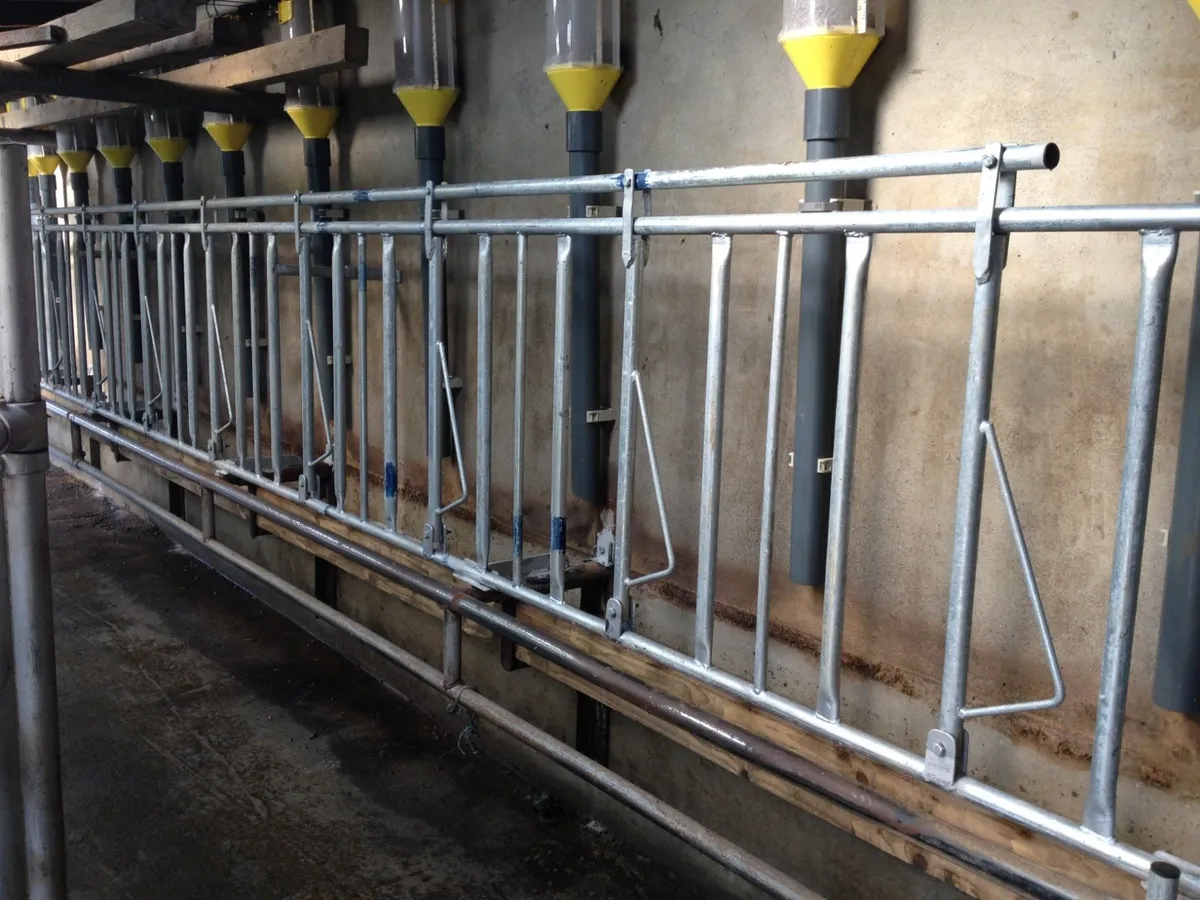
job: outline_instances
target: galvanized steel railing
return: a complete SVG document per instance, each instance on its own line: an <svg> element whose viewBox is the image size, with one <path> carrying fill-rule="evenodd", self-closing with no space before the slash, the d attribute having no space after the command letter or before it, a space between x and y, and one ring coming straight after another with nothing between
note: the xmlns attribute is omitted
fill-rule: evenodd
<svg viewBox="0 0 1200 900"><path fill-rule="evenodd" d="M33 212L42 375L47 388L249 484L303 502L324 515L442 565L471 584L521 600L908 775L922 777L987 809L1144 878L1153 856L1113 840L1115 797L1171 277L1181 230L1200 230L1200 209L1193 204L1115 207L1014 208L1017 171L1051 168L1058 162L1054 145L992 146L987 148L678 172L628 171L614 175L55 210ZM963 738L966 719L1055 707L1065 698L1061 674L990 413L998 304L1009 233L1041 231L1141 231L1142 291L1090 788L1083 822L1078 824L969 777ZM921 757L840 721L840 674L861 336L873 234L973 232L976 282L964 412L940 713ZM784 340L792 245L796 234L847 234L845 294L818 698L814 709L771 690L767 682L771 555ZM694 651L685 655L637 633L630 590L670 575L675 565L669 520L638 364L638 323L647 240L657 235L712 236ZM752 682L712 666L727 319L734 235L778 235ZM568 390L572 237L586 234L619 237L624 264L619 401L615 434L617 477L611 596L602 618L568 604L566 527L569 399ZM430 301L426 340L435 354L426 374L428 501L422 533L406 534L399 525L397 383L398 302L397 239L417 239L429 263L429 297L438 297L445 278L445 239L456 234L478 237L475 481L469 486L457 414L449 415L458 484L447 501L442 480L442 401L454 409L441 304ZM971 709L965 705L984 466L991 455L1054 685L1053 697ZM660 190L971 173L980 178L980 201L974 209L655 216L649 198ZM556 236L548 595L529 586L523 532L528 237ZM516 236L512 559L499 568L491 558L493 236ZM443 213L447 202L576 193L622 195L621 214L610 218L453 219ZM369 516L367 283L382 280L383 516ZM301 449L296 461L285 456L279 278L299 274ZM633 575L630 544L638 426L645 441L667 563L659 572ZM411 220L307 221L312 206L418 202L424 214ZM332 274L331 397L322 388L312 276ZM465 504L474 491L474 558L458 557L447 550L445 516ZM349 378L358 373L358 503L347 495ZM232 361L222 351L219 278L228 235L231 285ZM308 247L314 234L333 234L332 272L317 272ZM461 624L447 614L446 654L456 659ZM367 269L368 240L381 242L382 272ZM298 267L279 262L280 239L294 245ZM1200 872L1187 871L1183 891L1200 897ZM358 303L358 334L349 334L349 303ZM264 221L267 210L291 212L290 220ZM200 403L201 374L208 389L207 410ZM166 214L192 221L155 221Z"/></svg>

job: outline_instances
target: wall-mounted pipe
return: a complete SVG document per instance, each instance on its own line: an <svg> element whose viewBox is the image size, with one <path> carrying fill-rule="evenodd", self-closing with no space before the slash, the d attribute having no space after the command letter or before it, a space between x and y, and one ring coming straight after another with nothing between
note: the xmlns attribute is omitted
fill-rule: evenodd
<svg viewBox="0 0 1200 900"><path fill-rule="evenodd" d="M231 336L234 346L233 395L237 400L253 397L251 373L255 349L249 342L251 309L250 296L252 279L259 275L251 272L248 235L235 233L232 237L234 248L232 255L233 318ZM240 117L217 113L205 113L204 128L220 151L225 194L229 198L240 198L246 195L244 148L253 129L252 124ZM244 452L243 431L243 405L239 402L234 412L238 459ZM245 221L249 214L244 210L230 211L231 221Z"/></svg>
<svg viewBox="0 0 1200 900"><path fill-rule="evenodd" d="M189 318L185 302L185 268L183 239L180 234L168 235L170 250L170 300L166 322L160 322L159 338L175 364L163 367L163 376L174 378L170 395L173 399L172 409L164 409L163 413L171 435L178 438L182 433L182 419L186 406L185 394L188 387L186 360L190 343L194 342L194 335L186 334L185 325ZM184 200L184 172L183 161L189 146L181 113L174 109L147 109L144 115L146 142L161 161L165 201L180 201ZM168 223L179 224L186 220L180 213L168 213Z"/></svg>
<svg viewBox="0 0 1200 900"><path fill-rule="evenodd" d="M445 181L446 142L445 120L460 95L457 69L455 8L452 2L429 3L424 0L395 0L393 11L395 81L395 93L414 123L415 151L419 183L439 185ZM427 337L423 385L429 383L428 372L438 365L435 349L429 339L429 262L427 254L421 253L423 335ZM453 455L453 442L448 423L449 408L443 399L439 404L440 427L434 432L442 436L441 454L444 458ZM443 279L437 300L440 306L440 323L448 323L445 283Z"/></svg>
<svg viewBox="0 0 1200 900"><path fill-rule="evenodd" d="M1159 707L1190 716L1200 715L1200 266L1198 262L1193 301L1172 507L1153 693L1154 703Z"/></svg>
<svg viewBox="0 0 1200 900"><path fill-rule="evenodd" d="M838 234L807 235L802 243L801 286L797 364L790 567L791 581L805 585L822 586L825 576L834 420L841 325L841 299L844 276L844 238ZM783 0L783 27L778 38L806 85L804 129L809 161L842 157L849 134L849 88L882 37L884 24L884 0L835 0L817 5L807 0ZM844 181L819 181L806 183L805 208L821 209L845 195Z"/></svg>
<svg viewBox="0 0 1200 900"><path fill-rule="evenodd" d="M620 4L617 0L547 0L547 57L545 72L566 107L566 143L570 177L598 175L603 142L601 109L622 73L619 54ZM576 497L595 506L603 506L607 495L603 447L607 424L589 422L588 413L601 408L600 348L599 237L578 235L573 240L570 353L570 452L571 488ZM585 218L589 207L604 201L594 195L570 194L570 217Z"/></svg>
<svg viewBox="0 0 1200 900"><path fill-rule="evenodd" d="M88 385L89 362L99 357L89 357L89 348L94 354L99 348L99 322L95 305L88 301L93 294L92 286L88 281L91 246L86 247L83 235L79 234L72 239L68 236L64 242L71 261L69 275L75 297L76 321L77 364L81 384ZM81 122L59 128L56 135L57 154L68 168L68 182L74 207L85 208L90 204L88 169L95 154L96 138L95 131L91 123ZM94 375L88 393L95 399L100 399L98 369L93 369ZM75 221L81 225L88 217L79 212Z"/></svg>
<svg viewBox="0 0 1200 900"><path fill-rule="evenodd" d="M319 78L289 85L285 110L304 138L304 161L309 192L327 192L331 190L331 152L330 137L340 112L336 104L334 85L330 80ZM324 399L325 408L319 412L331 423L333 418L334 364L345 367L346 361L333 359L333 282L328 276L312 275L311 281L313 301L311 332L319 386L318 396ZM286 0L279 4L279 19L285 39L295 39L309 35L328 26L330 22L329 7L321 0ZM332 264L332 237L325 234L316 234L309 239L310 263L329 269ZM327 221L331 211L326 207L313 207L310 212L313 222ZM348 392L351 378L343 378L343 408L350 409ZM348 332L348 319L342 323L344 333ZM313 427L306 421L305 428Z"/></svg>
<svg viewBox="0 0 1200 900"><path fill-rule="evenodd" d="M111 168L116 205L129 205L133 203L132 165L137 156L137 146L141 140L138 118L128 115L118 115L99 119L96 123L97 148ZM143 316L150 316L149 310L143 310L138 269L133 259L134 251L127 255L128 276L133 304L132 316L133 332L131 339L134 364L143 364ZM122 213L118 218L122 224L132 223L132 215ZM148 375L143 371L144 384Z"/></svg>

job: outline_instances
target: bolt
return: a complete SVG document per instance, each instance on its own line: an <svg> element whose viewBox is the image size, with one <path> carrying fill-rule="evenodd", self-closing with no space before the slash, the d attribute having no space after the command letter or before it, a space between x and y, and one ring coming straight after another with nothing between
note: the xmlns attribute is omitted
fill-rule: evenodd
<svg viewBox="0 0 1200 900"><path fill-rule="evenodd" d="M983 164L984 168L989 169L995 168L998 162L997 158L991 154L985 154L983 158Z"/></svg>
<svg viewBox="0 0 1200 900"><path fill-rule="evenodd" d="M935 741L931 748L933 755L939 758L946 756L946 746L940 741Z"/></svg>

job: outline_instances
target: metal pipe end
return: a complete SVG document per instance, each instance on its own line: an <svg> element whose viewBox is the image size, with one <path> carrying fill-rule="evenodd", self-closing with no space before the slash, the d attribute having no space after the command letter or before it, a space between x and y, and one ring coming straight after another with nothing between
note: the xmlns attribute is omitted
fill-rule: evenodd
<svg viewBox="0 0 1200 900"><path fill-rule="evenodd" d="M1059 147L1055 142L1050 142L1044 145L1042 164L1046 170L1054 170L1059 164L1061 157L1061 152Z"/></svg>

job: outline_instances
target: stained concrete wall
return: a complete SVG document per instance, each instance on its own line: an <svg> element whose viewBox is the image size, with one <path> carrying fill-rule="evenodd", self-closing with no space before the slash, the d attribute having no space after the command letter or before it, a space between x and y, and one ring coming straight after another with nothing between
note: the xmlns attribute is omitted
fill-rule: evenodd
<svg viewBox="0 0 1200 900"><path fill-rule="evenodd" d="M1052 139L1062 144L1064 162L1056 172L1021 175L1017 199L1027 204L1190 200L1193 188L1200 26L1184 2L897 0L889 5L887 36L856 88L855 142L861 150L885 152ZM1066 679L1069 700L1058 712L983 722L973 728L973 771L992 782L1075 818L1081 814L1097 689L1136 309L1138 260L1135 236L1015 236L1005 277L993 411ZM937 704L972 282L969 236L903 236L878 239L870 277L848 592L847 720L918 751ZM665 4L626 0L622 40L626 73L606 111L606 169L674 167L803 159L801 84L776 45L776 2ZM1183 810L1200 789L1200 725L1154 709L1150 698L1196 241L1184 238L1174 289L1127 727L1118 833L1140 845L1200 857L1200 822ZM663 469L680 569L669 589L639 596L639 629L682 650L690 643L709 262L707 239L655 240L645 278L640 363ZM461 181L564 173L562 107L542 74L544 5L537 0L502 4L461 4L459 33L465 94L450 118L449 178ZM717 662L735 672L749 671L773 269L773 238L735 241L721 524ZM994 480L985 487L970 703L1046 695L1049 683ZM389 4L360 0L338 5L342 15L371 31L371 65L341 79L345 107L335 140L335 182L344 188L414 183L411 125L392 96ZM553 279L551 239L531 240L526 512L544 533L548 490ZM402 238L401 417L407 523L419 524L424 482L417 247ZM790 585L782 553L773 573L773 685L806 703L815 699L814 651L822 607L819 592ZM507 519L511 463L513 242L496 242L494 512ZM453 367L470 386L474 370L474 245L454 239L448 266ZM298 135L284 122L258 131L251 145L251 189L275 193L304 187ZM794 210L801 189L772 187L655 196L655 212ZM977 182L960 177L873 183L867 191L880 209L972 206ZM646 572L662 562L653 498L640 490L634 519L640 537L634 567ZM215 149L202 139L188 162L191 193L220 193ZM476 202L472 216L561 214L563 200ZM372 472L381 471L379 345L370 346ZM296 439L297 326L285 325L290 439ZM474 459L474 399L469 388L458 399L468 459ZM787 547L790 486L784 466L775 547ZM584 553L596 519L576 509L571 535ZM622 283L615 247L607 247L606 285ZM414 207L362 210L363 216L416 217ZM296 322L294 287L284 285L285 323ZM610 359L617 355L619 327L605 323ZM798 319L794 289L787 343L794 349ZM145 197L156 194L152 165L142 165ZM370 332L378 340L378 293L372 293ZM783 434L791 434L792 416L785 402Z"/></svg>

